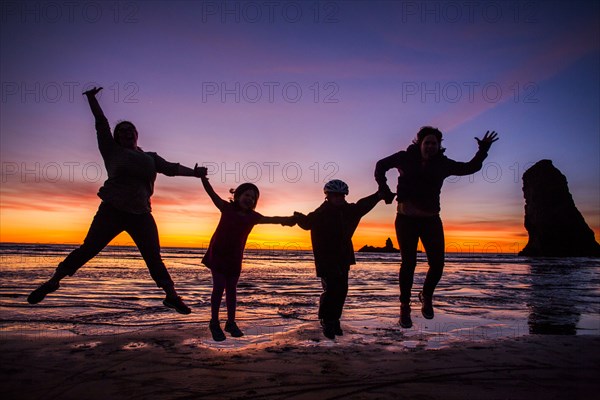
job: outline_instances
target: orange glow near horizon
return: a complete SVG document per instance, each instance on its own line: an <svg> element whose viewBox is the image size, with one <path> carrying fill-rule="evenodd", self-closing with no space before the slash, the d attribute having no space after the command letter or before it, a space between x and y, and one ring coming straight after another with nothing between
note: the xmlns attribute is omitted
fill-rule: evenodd
<svg viewBox="0 0 600 400"><path fill-rule="evenodd" d="M84 210L70 213L61 213L37 211L15 211L3 215L0 231L0 242L60 244L80 244L83 240L94 212ZM501 227L496 225L467 230L453 224L445 226L446 248L447 252L487 252L516 253L524 247L528 239L525 229L519 226L507 225ZM193 218L156 213L162 247L177 247L206 248L218 222L219 215L215 213L209 216ZM311 248L309 231L305 231L297 227L285 227L278 225L256 225L248 240L248 248L271 250L307 250ZM392 239L394 247L398 247L392 222L364 221L358 228L353 238L355 251L366 245L383 247L388 237ZM125 232L112 240L111 245L134 246L133 241Z"/></svg>
<svg viewBox="0 0 600 400"><path fill-rule="evenodd" d="M60 201L49 196L44 203L50 206L43 208L33 206L35 201L29 197L22 198L19 203L9 195L2 198L2 217L0 223L0 242L11 243L81 244L97 209L98 199L88 195L81 197L78 203L75 197L66 196ZM153 202L154 214L159 230L161 246L168 247L206 248L217 225L220 214L205 195L183 190L176 196L177 201L159 196ZM519 219L503 222L485 222L453 220L445 217L444 224L447 252L471 253L517 253L527 244L528 235ZM287 227L269 224L260 224L254 228L248 240L247 249L284 250L311 250L310 232L297 227ZM398 247L394 229L394 211L381 203L374 210L363 218L353 238L355 251L366 245L383 247L387 238L391 237L394 247ZM305 197L279 203L268 201L272 196L261 199L260 212L266 215L290 215L294 209L309 213L306 204L314 203L310 206L315 209L322 201L319 195L309 194ZM112 240L111 245L134 246L133 241L125 232ZM600 229L594 227L595 236L600 238ZM418 247L423 250L421 243Z"/></svg>

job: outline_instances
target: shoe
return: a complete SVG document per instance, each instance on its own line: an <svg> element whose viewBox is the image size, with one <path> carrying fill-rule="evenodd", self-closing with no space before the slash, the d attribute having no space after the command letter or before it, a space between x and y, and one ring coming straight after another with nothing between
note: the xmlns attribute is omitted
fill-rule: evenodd
<svg viewBox="0 0 600 400"><path fill-rule="evenodd" d="M213 340L218 342L226 340L226 337L222 329L221 329L219 321L215 321L211 320L209 324L209 327Z"/></svg>
<svg viewBox="0 0 600 400"><path fill-rule="evenodd" d="M343 336L343 331L341 327L340 321L339 320L335 322L334 327L334 332L336 336Z"/></svg>
<svg viewBox="0 0 600 400"><path fill-rule="evenodd" d="M230 333L232 337L240 337L244 336L244 334L239 328L235 322L236 321L227 321L225 325L225 331Z"/></svg>
<svg viewBox="0 0 600 400"><path fill-rule="evenodd" d="M412 327L411 310L410 305L408 304L401 304L400 311L400 318L399 322L401 327L407 329Z"/></svg>
<svg viewBox="0 0 600 400"><path fill-rule="evenodd" d="M189 314L191 313L191 309L184 303L180 296L178 296L172 297L168 296L163 300L163 304L168 307L174 309L178 312L182 314Z"/></svg>
<svg viewBox="0 0 600 400"><path fill-rule="evenodd" d="M434 312L432 304L432 297L425 296L421 291L418 296L422 306L421 307L422 314L424 318L429 319L433 319L434 317Z"/></svg>
<svg viewBox="0 0 600 400"><path fill-rule="evenodd" d="M36 304L42 301L48 294L53 292L59 289L60 285L57 283L47 281L36 289L29 295L27 299L28 303L32 304Z"/></svg>
<svg viewBox="0 0 600 400"><path fill-rule="evenodd" d="M326 322L323 320L321 320L321 325L323 328L323 335L329 339L334 340L335 338L335 323L330 322Z"/></svg>

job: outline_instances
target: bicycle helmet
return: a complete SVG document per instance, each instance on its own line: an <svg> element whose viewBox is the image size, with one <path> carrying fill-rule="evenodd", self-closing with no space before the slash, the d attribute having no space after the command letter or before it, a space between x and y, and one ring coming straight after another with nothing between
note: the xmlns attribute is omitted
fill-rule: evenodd
<svg viewBox="0 0 600 400"><path fill-rule="evenodd" d="M336 179L335 179L326 183L323 189L325 193L341 193L345 195L348 195L349 191L348 185L344 182L340 180Z"/></svg>

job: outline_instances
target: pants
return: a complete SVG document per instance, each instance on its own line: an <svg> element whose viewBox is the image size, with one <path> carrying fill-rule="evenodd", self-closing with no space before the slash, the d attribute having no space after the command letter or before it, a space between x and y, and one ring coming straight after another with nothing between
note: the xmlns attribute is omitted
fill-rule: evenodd
<svg viewBox="0 0 600 400"><path fill-rule="evenodd" d="M219 321L219 311L224 290L226 293L226 299L227 315L228 321L235 321L237 302L237 286L239 278L239 275L234 275L230 276L211 270L213 285L211 297L211 320L215 321Z"/></svg>
<svg viewBox="0 0 600 400"><path fill-rule="evenodd" d="M70 253L59 265L56 270L58 274L71 276L88 261L98 254L113 239L119 234L124 231L130 235L138 248L149 270L151 276L159 288L166 288L175 286L162 260L160 253L160 247L157 226L151 213L135 214L120 211L104 201L100 205L82 245Z"/></svg>
<svg viewBox="0 0 600 400"><path fill-rule="evenodd" d="M397 214L395 225L398 242L400 247L402 260L399 275L400 298L401 303L408 304L410 299L417 259L417 246L420 237L428 259L429 267L424 284L423 290L423 294L429 297L433 295L435 289L441 278L444 266L445 250L444 235L442 222L439 216L427 217L412 217L401 214Z"/></svg>
<svg viewBox="0 0 600 400"><path fill-rule="evenodd" d="M321 280L323 291L320 296L319 315L318 313L319 318L327 322L339 321L340 320L348 291L348 272L344 271L339 273L321 277Z"/></svg>

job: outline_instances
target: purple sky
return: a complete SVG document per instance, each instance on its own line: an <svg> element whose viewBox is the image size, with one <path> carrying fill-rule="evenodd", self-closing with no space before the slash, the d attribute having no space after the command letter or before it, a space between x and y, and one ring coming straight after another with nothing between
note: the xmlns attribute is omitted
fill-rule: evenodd
<svg viewBox="0 0 600 400"><path fill-rule="evenodd" d="M13 241L22 218L30 218L31 241L45 241L43 234L58 238L84 234L98 201L93 197L106 176L95 140L92 117L80 93L92 83L105 87L100 102L112 125L123 118L134 122L140 133L139 146L182 164L207 163L215 173L211 180L220 194L246 180L253 181L263 190L259 210L266 214L287 214L294 210L310 212L322 201L321 186L328 177L348 181L351 202L377 189L372 176L376 161L408 146L421 125L437 125L444 133L448 157L467 161L476 151L475 137L493 129L500 134L481 173L445 182L442 197L442 214L448 234L489 230L491 226L524 244L522 174L531 163L548 158L566 175L577 206L598 237L600 230L600 8L596 1L478 1L474 2L414 1L229 1L225 3L212 1L34 2L4 1L1 18L1 137L2 183L0 240ZM188 244L211 236L217 214L194 179L159 177L154 199L161 234L168 238L197 231L199 236L184 240ZM365 237L393 236L394 207L380 204L365 220ZM305 233L295 230L280 232L304 238ZM387 177L392 184L397 176L391 171Z"/></svg>

